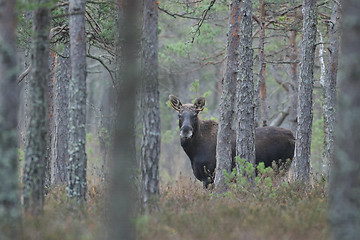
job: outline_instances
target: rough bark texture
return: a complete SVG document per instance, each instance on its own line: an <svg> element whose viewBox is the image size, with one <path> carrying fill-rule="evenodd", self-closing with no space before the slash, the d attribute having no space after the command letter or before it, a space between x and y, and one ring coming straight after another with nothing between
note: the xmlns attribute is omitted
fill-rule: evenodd
<svg viewBox="0 0 360 240"><path fill-rule="evenodd" d="M339 46L339 41L340 31L339 27L340 25L341 11L340 6L336 3L334 3L333 12L332 10L331 20L329 24L329 39L330 43L329 52L330 54L327 67L328 66L323 87L323 93L324 101L323 105L324 127L324 142L323 163L323 170L327 175L330 168L334 158L334 136L335 120L336 98L336 84L338 64Z"/></svg>
<svg viewBox="0 0 360 240"><path fill-rule="evenodd" d="M65 184L66 182L67 171L66 170L68 155L68 126L69 122L68 113L68 104L69 98L68 91L69 87L70 71L70 58L64 58L60 56L56 56L57 60L57 63L55 71L53 91L54 91L53 107L53 133L52 137L51 160L51 184ZM69 56L69 46L67 45L64 50L63 56Z"/></svg>
<svg viewBox="0 0 360 240"><path fill-rule="evenodd" d="M70 17L69 21L70 37L71 77L69 88L69 136L68 148L69 156L67 168L68 172L67 187L67 197L74 198L79 202L85 201L87 188L86 173L87 161L85 149L86 137L85 127L86 121L86 47L85 24L85 0L70 0L69 11Z"/></svg>
<svg viewBox="0 0 360 240"><path fill-rule="evenodd" d="M299 180L305 183L309 180L310 170L311 139L313 114L312 108L313 102L313 74L315 51L317 18L316 1L314 0L303 0L303 34L301 56L301 66L299 78L298 103L298 125L296 135L295 160L294 164L295 170L295 179Z"/></svg>
<svg viewBox="0 0 360 240"><path fill-rule="evenodd" d="M252 37L252 1L248 0L244 0L241 7L240 40L240 51L239 72L237 82L236 104L239 104L236 108L237 114L237 134L236 140L237 150L237 154L240 158L245 159L254 165L255 163L255 153L254 134L255 130L254 117L254 93L253 70L253 60Z"/></svg>
<svg viewBox="0 0 360 240"><path fill-rule="evenodd" d="M359 46L360 42L360 2L356 0L343 1L343 31L342 38L343 70L339 76L339 89L341 93L338 97L337 119L336 130L335 155L331 170L329 196L330 194L330 231L331 239L335 240L339 239L346 240L352 240L359 239L360 233L360 200L359 196L360 190L360 163L359 159L360 151L359 145L360 139L360 123L359 119L360 113L360 74L359 70L360 58L360 50Z"/></svg>
<svg viewBox="0 0 360 240"><path fill-rule="evenodd" d="M256 88L257 93L255 97L256 99L259 98L259 103L256 111L258 116L255 118L258 122L258 127L261 127L269 125L268 120L269 119L268 114L267 102L266 81L265 76L266 72L265 53L264 46L265 48L265 19L266 15L265 6L265 0L259 0L259 12L260 10L259 25L260 29L259 34L259 62L258 79Z"/></svg>
<svg viewBox="0 0 360 240"><path fill-rule="evenodd" d="M47 140L46 148L44 174L45 174L44 185L45 194L47 194L47 192L51 185L51 156L52 142L54 123L53 114L54 104L53 106L54 95L53 91L55 78L53 74L52 73L50 78L49 76L48 82L46 99L47 105L47 134L46 138ZM50 73L54 72L55 68L57 64L57 58L55 52L51 51L50 53L49 60Z"/></svg>
<svg viewBox="0 0 360 240"><path fill-rule="evenodd" d="M16 27L16 16L14 10L15 4L13 0L0 0L0 90L0 170L0 233L1 239L7 240L14 239L19 239L20 234L19 230L21 215L18 187L18 177L17 170L18 166L17 147L18 147L17 138L18 109L19 103L19 88L16 82L17 75L16 68L16 45L16 39L15 35Z"/></svg>
<svg viewBox="0 0 360 240"><path fill-rule="evenodd" d="M217 140L216 155L217 162L216 162L215 185L217 191L224 191L226 188L226 184L223 171L230 173L231 172L232 154L232 146L231 141L234 130L232 128L236 89L236 82L238 74L239 45L240 17L240 1L236 0L232 0L230 3L229 12L229 23L228 38L226 68L223 79L221 99L219 109L219 120Z"/></svg>
<svg viewBox="0 0 360 240"><path fill-rule="evenodd" d="M293 84L288 87L290 98L289 119L290 129L295 133L297 129L298 122L297 120L298 98L298 82L297 65L298 65L295 61L298 59L297 54L297 45L296 40L297 32L298 31L294 30L290 32L290 61L292 61L290 69L291 84Z"/></svg>
<svg viewBox="0 0 360 240"><path fill-rule="evenodd" d="M48 82L49 62L49 42L48 38L50 25L50 12L48 8L44 7L38 7L33 13L33 31L31 65L31 76L29 88L30 96L30 119L26 135L25 158L25 162L23 180L23 195L25 211L36 215L42 212L44 201L44 178L46 146L46 134L47 130L46 125L46 90ZM36 2L40 6L47 2L46 0L40 0Z"/></svg>
<svg viewBox="0 0 360 240"><path fill-rule="evenodd" d="M160 140L160 116L159 107L158 74L158 8L156 0L144 1L143 18L143 31L142 54L142 106L141 106L143 130L142 147L142 202L145 210L151 210L151 201L159 195L159 170Z"/></svg>
<svg viewBox="0 0 360 240"><path fill-rule="evenodd" d="M107 239L111 240L116 239L135 239L135 229L133 224L134 210L136 206L135 195L135 182L132 170L136 168L136 152L133 144L135 141L135 131L134 127L136 103L136 91L139 81L138 69L136 67L138 50L137 25L137 1L133 0L116 0L118 10L122 11L124 17L120 21L124 28L116 28L119 33L115 35L122 38L121 42L123 48L121 61L124 67L117 70L116 76L123 76L116 79L117 92L113 107L116 111L116 116L114 137L112 141L111 152L109 163L109 186L107 210L109 218L109 222L107 223L108 233ZM120 39L115 41L119 43Z"/></svg>

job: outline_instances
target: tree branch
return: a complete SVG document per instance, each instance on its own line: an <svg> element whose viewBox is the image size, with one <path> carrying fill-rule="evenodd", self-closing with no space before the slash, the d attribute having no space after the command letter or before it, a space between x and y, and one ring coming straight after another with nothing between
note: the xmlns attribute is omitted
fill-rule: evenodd
<svg viewBox="0 0 360 240"><path fill-rule="evenodd" d="M209 5L208 8L203 11L202 16L199 22L196 24L197 26L196 30L193 32L193 36L191 42L192 43L194 43L195 38L197 34L200 35L200 29L208 13L211 9L215 3L216 1L217 0L212 0Z"/></svg>
<svg viewBox="0 0 360 240"><path fill-rule="evenodd" d="M99 58L89 54L85 55L90 58L98 61L109 73L112 80L113 86L115 89L115 81L112 73L113 71L104 63L102 59Z"/></svg>
<svg viewBox="0 0 360 240"><path fill-rule="evenodd" d="M25 78L29 73L31 69L31 65L30 65L26 68L28 69L23 70L25 71L19 75L17 79L17 83L20 84Z"/></svg>

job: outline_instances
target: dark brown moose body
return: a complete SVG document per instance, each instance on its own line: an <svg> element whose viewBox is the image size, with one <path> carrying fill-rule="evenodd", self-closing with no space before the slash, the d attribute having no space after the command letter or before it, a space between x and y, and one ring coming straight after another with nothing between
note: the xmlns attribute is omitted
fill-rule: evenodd
<svg viewBox="0 0 360 240"><path fill-rule="evenodd" d="M202 181L205 188L210 184L213 183L216 164L216 151L218 124L216 121L199 119L198 113L203 110L205 103L205 98L201 97L195 100L194 104L182 104L180 100L176 96L170 95L169 97L172 107L178 112L179 118L180 135L181 145L188 156L190 160L194 175L198 180ZM274 160L277 165L282 160L292 159L294 154L295 140L293 133L289 130L278 127L263 127L255 129L255 140L256 164L264 161L265 167L271 166ZM235 131L232 139L228 140L232 142L232 168L235 168L235 157L236 153L235 138Z"/></svg>

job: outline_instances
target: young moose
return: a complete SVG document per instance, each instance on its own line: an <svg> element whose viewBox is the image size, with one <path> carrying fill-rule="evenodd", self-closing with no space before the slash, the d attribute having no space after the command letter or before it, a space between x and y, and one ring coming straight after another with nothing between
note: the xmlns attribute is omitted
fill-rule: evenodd
<svg viewBox="0 0 360 240"><path fill-rule="evenodd" d="M205 103L205 98L201 97L196 99L194 103L182 104L180 100L176 96L170 95L169 99L172 106L178 113L179 119L180 135L181 145L188 156L190 160L194 175L198 180L202 181L205 188L214 181L214 172L216 165L216 151L218 124L216 121L199 119L198 114L204 109ZM272 166L274 160L278 165L281 160L292 159L294 154L295 142L295 138L290 130L277 127L264 127L255 129L256 164L263 161L266 167ZM228 140L232 142L232 159L234 160L236 152L235 139L235 131L232 139ZM233 160L232 167L235 167L235 163Z"/></svg>

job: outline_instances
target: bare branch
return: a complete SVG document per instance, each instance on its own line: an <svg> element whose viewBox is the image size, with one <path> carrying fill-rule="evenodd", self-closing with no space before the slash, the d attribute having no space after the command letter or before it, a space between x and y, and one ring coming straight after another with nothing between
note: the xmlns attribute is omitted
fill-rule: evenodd
<svg viewBox="0 0 360 240"><path fill-rule="evenodd" d="M20 84L25 78L29 73L31 69L31 65L30 65L26 68L28 69L23 70L25 71L19 75L17 79L17 83Z"/></svg>
<svg viewBox="0 0 360 240"><path fill-rule="evenodd" d="M92 56L94 55L87 54L86 56L90 58L98 61L109 73L112 80L113 86L115 89L115 80L112 73L113 71L102 61L103 60L98 57Z"/></svg>
<svg viewBox="0 0 360 240"><path fill-rule="evenodd" d="M159 6L158 5L158 9L163 12L174 18L178 17L188 19L197 20L201 20L201 18L188 16L187 17L186 13L180 14L176 13L172 13L168 10L164 9Z"/></svg>
<svg viewBox="0 0 360 240"><path fill-rule="evenodd" d="M196 30L193 32L193 36L191 42L192 43L194 43L196 35L200 35L200 29L208 13L211 9L215 3L216 1L217 0L212 0L209 5L208 8L203 11L202 16L199 22L196 24L197 26Z"/></svg>

